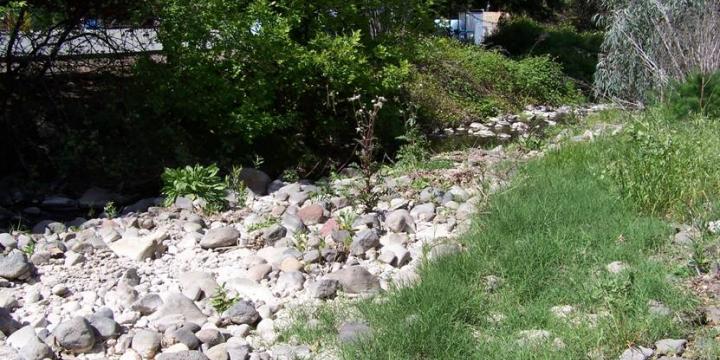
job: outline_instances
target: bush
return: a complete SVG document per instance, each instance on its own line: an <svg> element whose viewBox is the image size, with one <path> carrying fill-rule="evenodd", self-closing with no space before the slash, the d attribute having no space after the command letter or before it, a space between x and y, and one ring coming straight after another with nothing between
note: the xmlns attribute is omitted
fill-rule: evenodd
<svg viewBox="0 0 720 360"><path fill-rule="evenodd" d="M714 199L720 195L720 171L717 166L720 152L720 126L714 121L699 117L692 118L685 122L667 121L673 117L657 109L650 113L632 121L626 130L609 152L606 174L612 179L619 194L646 213L679 219L692 218L694 213L701 211Z"/></svg>
<svg viewBox="0 0 720 360"><path fill-rule="evenodd" d="M588 90L593 82L593 76L597 65L599 51L603 38L602 33L593 31L579 32L573 27L568 25L544 25L529 18L522 17L512 19L501 24L497 32L485 40L488 47L499 47L508 52L512 57L519 58L530 56L547 55L562 65L565 74L581 83Z"/></svg>
<svg viewBox="0 0 720 360"><path fill-rule="evenodd" d="M720 117L720 72L716 72L710 75L692 74L686 81L673 84L666 103L667 108L679 119L687 118L689 116L697 115L705 117Z"/></svg>
<svg viewBox="0 0 720 360"><path fill-rule="evenodd" d="M191 200L202 199L207 203L206 209L212 211L218 211L225 207L225 196L226 184L218 174L220 169L214 164L207 166L197 165L174 169L166 169L162 176L163 184L163 188L162 192L165 197L165 205L170 206L174 204L177 198L182 196L190 198Z"/></svg>
<svg viewBox="0 0 720 360"><path fill-rule="evenodd" d="M425 38L419 42L415 68L408 86L411 102L418 106L418 114L424 125L452 126L505 112L517 111L529 104L540 104L555 105L578 100L578 93L570 83L565 80L560 66L545 56L514 60L508 58L497 52L489 51L477 46L463 44L451 39L443 38Z"/></svg>

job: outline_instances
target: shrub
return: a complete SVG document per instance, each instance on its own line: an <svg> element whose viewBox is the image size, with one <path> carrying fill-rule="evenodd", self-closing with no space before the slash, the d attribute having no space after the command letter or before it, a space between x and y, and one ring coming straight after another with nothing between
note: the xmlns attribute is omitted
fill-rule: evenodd
<svg viewBox="0 0 720 360"><path fill-rule="evenodd" d="M495 51L489 51L477 46L463 44L450 38L424 38L419 42L415 68L408 86L410 100L418 107L418 114L423 125L451 126L504 112L516 111L529 104L542 104L555 105L577 99L578 94L572 85L565 80L561 67L546 56L512 60Z"/></svg>
<svg viewBox="0 0 720 360"><path fill-rule="evenodd" d="M632 121L626 130L609 153L606 173L612 179L619 194L646 213L680 219L691 218L693 213L703 210L720 191L720 171L717 167L718 157L720 153L720 128L715 121L697 117L682 123L667 120L671 117L657 109L652 112Z"/></svg>
<svg viewBox="0 0 720 360"><path fill-rule="evenodd" d="M509 20L500 24L498 31L486 40L486 44L490 47L499 47L508 52L512 57L519 58L530 56L547 55L562 65L565 74L581 83L584 87L589 88L593 81L593 76L597 65L599 49L603 38L602 33L593 31L581 32L568 25L545 25L526 17L522 17Z"/></svg>
<svg viewBox="0 0 720 360"><path fill-rule="evenodd" d="M213 211L222 209L225 205L225 196L226 184L218 174L219 170L215 164L207 166L197 165L174 169L166 169L162 176L163 184L163 188L162 192L165 197L165 206L171 206L175 202L177 198L183 196L192 199L202 199L206 201L207 205L206 209Z"/></svg>
<svg viewBox="0 0 720 360"><path fill-rule="evenodd" d="M673 84L666 103L667 108L678 118L685 118L689 116L698 115L705 117L720 117L720 72L716 72L710 75L696 74L691 75L686 81Z"/></svg>

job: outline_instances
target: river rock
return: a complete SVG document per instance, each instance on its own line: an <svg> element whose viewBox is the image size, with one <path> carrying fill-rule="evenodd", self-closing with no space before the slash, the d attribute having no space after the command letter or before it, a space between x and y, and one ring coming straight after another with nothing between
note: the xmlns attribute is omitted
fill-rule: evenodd
<svg viewBox="0 0 720 360"><path fill-rule="evenodd" d="M121 257L126 257L138 261L143 261L159 254L163 250L162 243L168 236L167 230L161 229L149 235L140 237L128 236L109 244L108 247L117 255Z"/></svg>
<svg viewBox="0 0 720 360"><path fill-rule="evenodd" d="M194 271L192 272L186 272L179 275L179 280L183 295L184 295L193 300L198 300L211 297L216 293L218 286L214 276L212 274L205 272Z"/></svg>
<svg viewBox="0 0 720 360"><path fill-rule="evenodd" d="M134 336L133 336L131 348L137 352L141 356L146 359L153 359L160 349L161 341L161 337L159 333L152 330L140 329L136 331Z"/></svg>
<svg viewBox="0 0 720 360"><path fill-rule="evenodd" d="M687 345L687 340L681 339L663 339L655 343L657 355L682 355L685 349L686 343Z"/></svg>
<svg viewBox="0 0 720 360"><path fill-rule="evenodd" d="M366 229L360 231L353 237L353 241L350 246L351 254L358 256L362 255L367 251L371 249L375 248L380 245L378 234L372 229Z"/></svg>
<svg viewBox="0 0 720 360"><path fill-rule="evenodd" d="M54 329L53 334L59 345L66 350L76 353L83 353L92 349L95 343L94 331L86 319L79 317L75 317L70 320L62 322Z"/></svg>
<svg viewBox="0 0 720 360"><path fill-rule="evenodd" d="M361 293L374 292L379 290L380 286L378 278L370 273L364 268L360 266L352 266L332 273L327 276L328 279L337 280L345 292L350 293Z"/></svg>
<svg viewBox="0 0 720 360"><path fill-rule="evenodd" d="M13 250L7 256L0 255L0 277L10 280L15 280L28 277L32 269L31 265L24 254L18 250Z"/></svg>
<svg viewBox="0 0 720 360"><path fill-rule="evenodd" d="M167 316L177 315L181 316L184 321L188 321L200 325L204 324L208 318L204 315L193 301L180 293L168 293L163 299L163 304L156 312L151 315L151 320L158 321Z"/></svg>
<svg viewBox="0 0 720 360"><path fill-rule="evenodd" d="M241 300L236 303L223 313L223 318L226 319L231 323L237 325L247 324L248 325L254 325L260 318L259 314L252 303L248 301Z"/></svg>
<svg viewBox="0 0 720 360"><path fill-rule="evenodd" d="M256 195L262 196L267 195L268 186L271 182L271 178L267 174L262 171L252 168L243 168L239 175L240 178L251 191Z"/></svg>
<svg viewBox="0 0 720 360"><path fill-rule="evenodd" d="M86 318L92 327L97 330L97 334L101 337L106 339L109 338L114 338L120 335L121 329L120 325L116 321L102 313L96 313L86 317Z"/></svg>
<svg viewBox="0 0 720 360"><path fill-rule="evenodd" d="M649 360L654 354L654 350L640 346L638 347L633 347L626 350L620 355L620 360Z"/></svg>
<svg viewBox="0 0 720 360"><path fill-rule="evenodd" d="M303 224L308 225L313 225L318 224L323 222L327 219L324 215L324 209L321 205L317 204L312 204L302 208L298 211L297 216L302 220Z"/></svg>
<svg viewBox="0 0 720 360"><path fill-rule="evenodd" d="M304 279L305 281L303 274L297 271L293 271L289 272L283 272L279 277L273 291L283 297L288 296L303 289Z"/></svg>
<svg viewBox="0 0 720 360"><path fill-rule="evenodd" d="M417 205L410 210L410 215L415 219L419 221L432 221L435 216L435 205L432 203L427 203Z"/></svg>
<svg viewBox="0 0 720 360"><path fill-rule="evenodd" d="M393 232L400 232L415 233L415 222L408 211L404 209L400 209L394 211L387 216L385 223L387 229Z"/></svg>
<svg viewBox="0 0 720 360"><path fill-rule="evenodd" d="M163 301L161 297L157 294L146 294L130 306L133 311L138 311L142 315L149 315L155 312L159 308L163 305Z"/></svg>
<svg viewBox="0 0 720 360"><path fill-rule="evenodd" d="M314 283L311 287L311 294L314 298L323 299L330 299L335 297L336 295L339 284L338 280L330 279L322 279Z"/></svg>
<svg viewBox="0 0 720 360"><path fill-rule="evenodd" d="M23 347L19 349L19 353L24 360L36 360L51 359L55 358L55 355L50 347L39 339L37 336L32 336Z"/></svg>
<svg viewBox="0 0 720 360"><path fill-rule="evenodd" d="M205 249L212 249L222 247L226 247L238 245L237 244L240 234L234 227L229 226L225 226L220 228L210 229L205 235L200 242L200 246Z"/></svg>

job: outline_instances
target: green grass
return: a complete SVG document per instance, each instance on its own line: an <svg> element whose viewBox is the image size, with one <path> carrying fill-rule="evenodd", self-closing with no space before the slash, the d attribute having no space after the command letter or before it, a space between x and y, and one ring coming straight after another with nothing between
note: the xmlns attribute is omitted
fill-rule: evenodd
<svg viewBox="0 0 720 360"><path fill-rule="evenodd" d="M657 340L668 337L682 337L687 331L684 325L676 322L677 316L659 317L648 313L648 300L660 300L678 315L693 308L694 300L668 281L667 276L672 270L670 265L651 256L669 241L670 228L659 219L639 214L632 205L614 192L609 183L598 176L606 152L613 140L603 140L590 144L570 145L524 167L508 190L491 198L486 214L476 219L474 227L462 240L469 250L463 254L427 264L421 268L422 281L418 286L390 292L381 306L371 299L358 303L355 310L374 329L374 336L366 341L340 347L343 358L351 359L586 359L589 352L603 353L606 358L615 358L630 344L650 345ZM312 331L302 330L302 323L286 333L308 343L336 344L331 329L347 317L344 311L332 312L323 308L319 326ZM610 314L598 320L596 328L583 321L577 325L555 318L549 309L557 305L573 305L579 314ZM519 331L542 329L552 332L551 340L536 347L522 347L517 344ZM605 266L612 261L622 261L630 266L629 272L614 276L607 273ZM485 276L495 275L503 279L502 287L491 293L485 291ZM558 350L551 344L554 337L561 338L566 347ZM496 323L489 318L494 314L503 314L504 320Z"/></svg>

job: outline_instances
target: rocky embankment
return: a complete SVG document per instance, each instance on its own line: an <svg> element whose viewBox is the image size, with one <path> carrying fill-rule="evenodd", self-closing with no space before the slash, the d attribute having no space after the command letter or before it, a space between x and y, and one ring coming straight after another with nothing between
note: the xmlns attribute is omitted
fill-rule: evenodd
<svg viewBox="0 0 720 360"><path fill-rule="evenodd" d="M439 155L452 166L438 170L416 170L401 174L378 176L374 190L381 199L374 208L365 210L357 204L362 180L351 174L321 183L273 181L261 171L246 169L243 177L248 188L247 194L232 194L230 209L218 214L204 215L191 200L180 198L172 208L160 207L161 199L146 199L124 208L116 218L75 219L71 224L49 220L38 223L31 232L0 233L0 357L4 359L76 358L81 359L290 359L316 356L315 350L305 345L283 343L278 331L287 326L292 308L375 294L397 286L407 286L419 280L417 270L423 260L463 251L456 238L469 227L471 217L487 194L505 186L509 163L539 154L514 152L498 147L492 150L474 149ZM350 339L366 329L362 324L348 323L338 329L340 339Z"/></svg>

